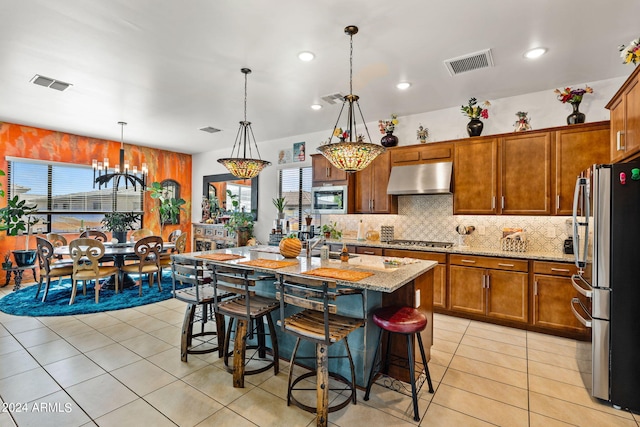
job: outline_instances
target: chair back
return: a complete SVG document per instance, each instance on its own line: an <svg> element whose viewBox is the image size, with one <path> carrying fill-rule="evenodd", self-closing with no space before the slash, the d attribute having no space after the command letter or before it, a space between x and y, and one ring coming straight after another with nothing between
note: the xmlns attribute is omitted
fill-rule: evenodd
<svg viewBox="0 0 640 427"><path fill-rule="evenodd" d="M180 254L185 252L186 250L186 246L188 235L187 233L183 233L179 235L175 241L175 245L174 252Z"/></svg>
<svg viewBox="0 0 640 427"><path fill-rule="evenodd" d="M73 275L78 277L78 273L85 273L91 274L97 277L99 274L99 263L105 252L104 244L99 240L91 238L78 238L69 242L69 249L70 255L73 261Z"/></svg>
<svg viewBox="0 0 640 427"><path fill-rule="evenodd" d="M174 260L172 262L172 274L173 294L174 298L191 303L201 303L206 298L212 296L214 291L211 278L203 276L205 271L202 265L202 261L187 259ZM190 287L177 290L176 283L192 285Z"/></svg>
<svg viewBox="0 0 640 427"><path fill-rule="evenodd" d="M252 307L251 300L266 300L262 297L256 295L254 289L257 281L266 280L276 278L268 273L256 273L253 269L230 266L222 266L210 264L215 294L228 294L235 297L236 301L240 304L233 305L221 304L216 300L214 303L214 309L216 313L220 313L235 317L241 316L249 320L252 315L252 309L255 311L256 306ZM243 313L238 310L240 306Z"/></svg>
<svg viewBox="0 0 640 427"><path fill-rule="evenodd" d="M48 233L47 235L47 239L53 246L55 248L68 245L68 243L65 237L59 234L55 233Z"/></svg>
<svg viewBox="0 0 640 427"><path fill-rule="evenodd" d="M153 236L153 232L150 229L142 228L141 229L135 230L131 233L131 236L135 242L136 242L145 237Z"/></svg>
<svg viewBox="0 0 640 427"><path fill-rule="evenodd" d="M36 236L37 248L37 254L40 267L45 273L45 275L49 275L51 267L52 259L54 256L54 247L50 241L41 237Z"/></svg>
<svg viewBox="0 0 640 427"><path fill-rule="evenodd" d="M182 234L182 230L181 230L178 229L171 232L168 237L168 241L173 243L174 242L176 241L178 237Z"/></svg>
<svg viewBox="0 0 640 427"><path fill-rule="evenodd" d="M109 241L107 236L104 232L97 230L87 230L82 233L81 233L79 237L82 238L91 238L97 240L101 242L105 242Z"/></svg>
<svg viewBox="0 0 640 427"><path fill-rule="evenodd" d="M156 266L160 270L160 258L163 248L163 242L161 236L146 236L137 241L134 247L134 251L139 260L139 270L142 271L146 265Z"/></svg>

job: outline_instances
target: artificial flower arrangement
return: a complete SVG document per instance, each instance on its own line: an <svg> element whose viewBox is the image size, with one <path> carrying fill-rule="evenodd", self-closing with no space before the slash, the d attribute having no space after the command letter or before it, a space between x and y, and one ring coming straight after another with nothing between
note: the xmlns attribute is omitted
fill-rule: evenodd
<svg viewBox="0 0 640 427"><path fill-rule="evenodd" d="M334 130L333 136L335 136L339 138L339 139L343 141L347 139L349 137L349 133L348 130L344 130L340 127L336 127Z"/></svg>
<svg viewBox="0 0 640 427"><path fill-rule="evenodd" d="M462 113L466 115L471 119L480 119L478 118L488 119L489 117L487 106L488 108L491 104L487 101L484 101L481 106L477 104L477 99L473 96L469 101L467 106L463 105L461 108Z"/></svg>
<svg viewBox="0 0 640 427"><path fill-rule="evenodd" d="M621 53L621 58L623 58L623 63L627 64L631 62L637 64L640 60L640 38L635 39L629 42L628 46L622 45L619 46L619 50Z"/></svg>
<svg viewBox="0 0 640 427"><path fill-rule="evenodd" d="M379 125L380 133L383 134L391 132L391 133L394 131L395 127L399 122L397 118L397 114L391 114L391 120L379 120Z"/></svg>
<svg viewBox="0 0 640 427"><path fill-rule="evenodd" d="M553 90L557 95L558 100L564 103L576 104L581 102L584 94L589 93L593 93L593 89L586 85L584 89L573 89L568 87L561 91L558 89Z"/></svg>

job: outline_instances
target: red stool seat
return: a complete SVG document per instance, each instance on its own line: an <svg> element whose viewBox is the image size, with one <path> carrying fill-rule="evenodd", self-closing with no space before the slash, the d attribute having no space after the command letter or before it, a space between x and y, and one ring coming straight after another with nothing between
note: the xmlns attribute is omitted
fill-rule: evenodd
<svg viewBox="0 0 640 427"><path fill-rule="evenodd" d="M405 306L390 306L383 307L375 311L373 315L373 322L380 328L393 333L412 334L422 331L427 326L427 320L426 316L413 307Z"/></svg>

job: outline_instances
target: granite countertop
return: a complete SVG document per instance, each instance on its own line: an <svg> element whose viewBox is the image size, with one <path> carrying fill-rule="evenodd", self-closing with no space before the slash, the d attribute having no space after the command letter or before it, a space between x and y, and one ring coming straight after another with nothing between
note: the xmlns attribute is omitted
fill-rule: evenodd
<svg viewBox="0 0 640 427"><path fill-rule="evenodd" d="M518 252L503 251L499 249L492 248L466 247L454 246L450 248L438 248L414 246L393 245L378 241L362 241L354 239L344 238L340 240L326 240L330 244L341 244L345 243L349 245L394 249L428 252L436 252L453 254L479 255L522 259L530 259L544 261L571 262L575 262L575 256L562 253L563 252L538 252L534 251Z"/></svg>
<svg viewBox="0 0 640 427"><path fill-rule="evenodd" d="M321 267L364 271L373 273L373 275L356 282L337 280L338 285L381 292L390 293L398 289L436 266L438 262L422 260L417 260L410 264L402 265L396 268L385 268L383 264L384 257L360 254L350 259L348 263L344 263L338 260L322 260L318 257L306 258L304 253L297 258L286 260L297 261L296 265L277 269L258 267L253 266L249 267L255 270L273 273L284 273L302 276L305 272ZM283 256L274 252L272 246L252 246L178 254L173 254L172 258L179 258L193 259L219 265L235 265L242 266L239 262L256 259L284 260ZM214 253L227 254L237 254L244 258L228 261L216 261L197 257L201 255Z"/></svg>

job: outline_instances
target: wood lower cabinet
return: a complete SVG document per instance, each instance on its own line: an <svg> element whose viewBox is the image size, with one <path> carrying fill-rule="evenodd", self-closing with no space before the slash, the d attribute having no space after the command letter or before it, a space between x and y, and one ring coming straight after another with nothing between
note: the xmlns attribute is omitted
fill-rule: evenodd
<svg viewBox="0 0 640 427"><path fill-rule="evenodd" d="M449 284L450 310L512 322L523 323L528 323L528 262L521 260L452 254L450 258L449 275Z"/></svg>
<svg viewBox="0 0 640 427"><path fill-rule="evenodd" d="M384 256L393 257L406 257L434 261L438 262L438 265L434 267L433 292L433 307L446 308L447 304L447 291L446 293L447 283L447 254L443 253L390 249L384 249Z"/></svg>
<svg viewBox="0 0 640 427"><path fill-rule="evenodd" d="M578 271L574 264L534 261L533 266L532 315L532 324L537 327L559 331L589 335L589 330L579 322L573 314L570 306L571 298L580 296L571 283L571 275Z"/></svg>

